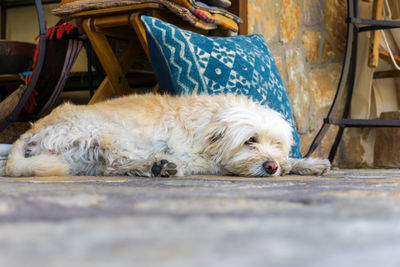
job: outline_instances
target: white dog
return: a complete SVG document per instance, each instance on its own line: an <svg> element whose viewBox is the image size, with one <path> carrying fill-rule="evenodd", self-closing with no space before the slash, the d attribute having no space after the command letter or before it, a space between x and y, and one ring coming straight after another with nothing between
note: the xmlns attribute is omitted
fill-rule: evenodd
<svg viewBox="0 0 400 267"><path fill-rule="evenodd" d="M90 175L173 176L179 176L197 174L207 174L253 176L274 176L288 173L318 175L325 173L330 167L329 161L320 159L290 159L288 155L293 142L291 125L279 113L267 107L255 103L244 96L226 95L213 96L203 95L181 96L177 97L149 94L145 95L133 95L91 105L80 106L69 104L65 104L57 108L49 115L33 124L31 129L21 136L14 144L8 158L6 169L7 175L14 176Z"/></svg>

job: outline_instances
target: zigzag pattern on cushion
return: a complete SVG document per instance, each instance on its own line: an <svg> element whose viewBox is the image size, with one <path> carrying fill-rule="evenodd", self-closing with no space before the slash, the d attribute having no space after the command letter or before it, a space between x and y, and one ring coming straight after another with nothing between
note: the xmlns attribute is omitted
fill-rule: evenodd
<svg viewBox="0 0 400 267"><path fill-rule="evenodd" d="M160 41L162 42L162 46L166 48L164 52L170 64L170 67L175 69L173 83L176 83L177 88L181 88L184 93L189 93L189 89L194 92L203 91L205 87L200 76L195 74L193 78L193 73L198 72L194 68L195 59L193 54L190 50L184 37L180 31L173 27L166 27L160 24L158 20L151 20L150 23L154 26L152 30L154 34L160 34L162 37Z"/></svg>

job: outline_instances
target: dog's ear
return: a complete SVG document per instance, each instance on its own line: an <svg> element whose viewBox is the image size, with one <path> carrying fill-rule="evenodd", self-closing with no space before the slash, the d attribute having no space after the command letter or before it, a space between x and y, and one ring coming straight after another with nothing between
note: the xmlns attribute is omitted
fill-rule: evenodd
<svg viewBox="0 0 400 267"><path fill-rule="evenodd" d="M214 144L215 143L219 140L223 138L225 131L225 129L217 128L212 130L208 138L210 144Z"/></svg>
<svg viewBox="0 0 400 267"><path fill-rule="evenodd" d="M214 145L220 140L223 138L226 132L226 125L220 121L218 120L212 120L205 128L204 130L205 138L204 140L207 140L209 145Z"/></svg>

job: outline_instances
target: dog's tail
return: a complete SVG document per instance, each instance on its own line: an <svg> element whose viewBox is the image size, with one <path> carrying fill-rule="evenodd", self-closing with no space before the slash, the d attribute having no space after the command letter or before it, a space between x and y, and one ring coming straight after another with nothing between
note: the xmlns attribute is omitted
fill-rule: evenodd
<svg viewBox="0 0 400 267"><path fill-rule="evenodd" d="M24 135L14 143L12 148L8 156L6 168L6 175L11 176L55 176L68 175L69 171L69 165L62 161L61 156L44 154L30 157L26 158L25 153L26 142L31 136Z"/></svg>

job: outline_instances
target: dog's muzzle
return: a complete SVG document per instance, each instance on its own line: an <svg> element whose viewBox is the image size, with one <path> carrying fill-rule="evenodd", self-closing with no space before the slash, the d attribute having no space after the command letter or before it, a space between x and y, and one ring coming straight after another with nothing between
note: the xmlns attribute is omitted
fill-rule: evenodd
<svg viewBox="0 0 400 267"><path fill-rule="evenodd" d="M266 172L271 175L276 173L278 169L278 165L276 161L266 161L263 163L263 167Z"/></svg>

